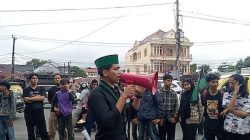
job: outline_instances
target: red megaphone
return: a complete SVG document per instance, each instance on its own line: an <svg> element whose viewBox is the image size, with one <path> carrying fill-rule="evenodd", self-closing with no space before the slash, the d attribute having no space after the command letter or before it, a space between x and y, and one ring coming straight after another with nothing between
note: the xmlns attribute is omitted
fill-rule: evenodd
<svg viewBox="0 0 250 140"><path fill-rule="evenodd" d="M122 82L126 84L132 84L141 86L151 91L152 94L154 95L157 89L158 81L158 72L156 71L155 73L148 75L140 75L125 73L120 74L119 79Z"/></svg>

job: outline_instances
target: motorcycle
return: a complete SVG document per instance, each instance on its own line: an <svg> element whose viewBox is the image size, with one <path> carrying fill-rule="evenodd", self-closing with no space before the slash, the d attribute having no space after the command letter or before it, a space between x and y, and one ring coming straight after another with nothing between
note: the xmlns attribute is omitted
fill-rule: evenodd
<svg viewBox="0 0 250 140"><path fill-rule="evenodd" d="M85 125L86 121L87 109L84 107L82 107L82 110L79 116L78 116L76 124L74 128L83 129Z"/></svg>

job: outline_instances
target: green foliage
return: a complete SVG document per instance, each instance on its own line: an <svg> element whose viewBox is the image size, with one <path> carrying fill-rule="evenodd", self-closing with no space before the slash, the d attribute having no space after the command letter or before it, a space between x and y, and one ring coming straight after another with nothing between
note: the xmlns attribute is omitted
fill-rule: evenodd
<svg viewBox="0 0 250 140"><path fill-rule="evenodd" d="M233 72L237 71L237 67L233 65L221 65L218 67L218 71L221 72Z"/></svg>
<svg viewBox="0 0 250 140"><path fill-rule="evenodd" d="M215 74L219 77L222 75L218 72L214 72L214 74Z"/></svg>
<svg viewBox="0 0 250 140"><path fill-rule="evenodd" d="M237 66L239 68L244 67L244 62L241 58L238 62L237 60L236 68Z"/></svg>
<svg viewBox="0 0 250 140"><path fill-rule="evenodd" d="M205 74L209 73L211 70L209 65L203 65L204 71Z"/></svg>
<svg viewBox="0 0 250 140"><path fill-rule="evenodd" d="M195 64L191 64L190 67L191 74L192 74L196 73L197 65L198 64L193 63Z"/></svg>
<svg viewBox="0 0 250 140"><path fill-rule="evenodd" d="M246 67L250 67L250 56L246 57L248 58L245 58L244 63L245 68Z"/></svg>
<svg viewBox="0 0 250 140"><path fill-rule="evenodd" d="M250 67L250 56L249 56L245 58L244 61L241 59L238 61L237 62L236 67L239 68L246 67Z"/></svg>
<svg viewBox="0 0 250 140"><path fill-rule="evenodd" d="M26 62L26 65L32 65L36 67L38 67L48 62L49 61L46 61L34 58L35 59L33 59L30 61Z"/></svg>
<svg viewBox="0 0 250 140"><path fill-rule="evenodd" d="M86 71L84 71L80 68L76 66L72 66L74 67L70 67L71 75L73 77L87 77L86 73L84 72Z"/></svg>

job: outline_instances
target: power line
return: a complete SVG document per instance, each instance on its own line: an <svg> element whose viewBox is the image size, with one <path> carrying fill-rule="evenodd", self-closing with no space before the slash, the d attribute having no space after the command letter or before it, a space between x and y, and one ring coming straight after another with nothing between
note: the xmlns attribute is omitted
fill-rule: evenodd
<svg viewBox="0 0 250 140"><path fill-rule="evenodd" d="M71 43L73 44L80 45L86 45L95 46L96 44L99 45L106 45L104 46L111 45L117 45L115 47L119 46L130 47L134 45L135 44L122 42L121 43L117 42L97 42L79 41L75 41ZM250 39L243 39L239 40L223 40L209 41L197 42L193 42L196 46L209 45L226 44L242 42L249 42L250 40ZM35 41L47 42L58 43L65 43L72 42L69 40L51 39L47 38L40 38L36 37L22 36L16 35L19 39Z"/></svg>
<svg viewBox="0 0 250 140"><path fill-rule="evenodd" d="M193 16L185 15L184 13L183 17L190 18L192 18L204 20L211 21L224 23L237 24L246 26L250 26L250 23L241 23L233 21L228 21L220 19L216 19L201 17Z"/></svg>
<svg viewBox="0 0 250 140"><path fill-rule="evenodd" d="M10 40L12 38L8 37L0 37L0 40Z"/></svg>
<svg viewBox="0 0 250 140"><path fill-rule="evenodd" d="M69 42L65 44L52 48L40 51L28 53L24 53L27 54L31 54L40 53L56 49L63 47L72 43L72 42L80 40L95 33L104 28L108 26L116 21L122 17L121 15L120 17L115 19L116 20L112 20L112 21L108 23L93 31L75 40Z"/></svg>
<svg viewBox="0 0 250 140"><path fill-rule="evenodd" d="M122 45L126 46L130 45L130 46L134 44L130 43L123 43L107 42L96 42L80 41L75 41L73 42L69 40L52 39L46 38L31 37L25 36L19 36L18 34L18 38L21 39L26 40L37 41L44 42L59 43L66 43L70 42L80 45L98 44L99 45L119 45L123 46Z"/></svg>
<svg viewBox="0 0 250 140"><path fill-rule="evenodd" d="M7 53L5 54L1 54L0 57L8 55L12 54L11 53Z"/></svg>
<svg viewBox="0 0 250 140"><path fill-rule="evenodd" d="M91 19L79 20L75 20L61 21L47 22L32 23L15 24L9 25L0 25L0 27L8 27L23 26L38 25L54 24L59 23L64 23L79 22L91 21L100 20L104 20L118 18L116 17L110 17L106 18L95 18Z"/></svg>
<svg viewBox="0 0 250 140"><path fill-rule="evenodd" d="M94 10L100 10L113 9L117 9L132 8L144 7L153 6L161 6L166 5L173 4L175 3L158 3L154 4L148 4L138 5L122 6L107 7L91 8L79 8L63 9L31 9L27 10L29 9L19 10L0 10L0 12L50 12L54 11L52 12L65 11L79 11Z"/></svg>
<svg viewBox="0 0 250 140"><path fill-rule="evenodd" d="M183 12L197 15L209 17L219 19L227 20L237 22L246 23L250 23L249 21L244 21L230 18L215 16L206 14L194 12L187 11L183 11Z"/></svg>
<svg viewBox="0 0 250 140"><path fill-rule="evenodd" d="M199 42L193 42L194 44L194 46L202 46L217 45L230 44L237 43L246 42L250 42L250 39L245 39L243 40L234 40L220 41L213 41Z"/></svg>
<svg viewBox="0 0 250 140"><path fill-rule="evenodd" d="M44 22L30 23L16 24L4 25L0 25L0 28L3 27L1 28L5 27L9 27L24 26L42 25L54 24L61 23L67 23L82 22L95 21L102 20L106 20L111 19L118 18L117 16L115 17L106 17L94 18L86 19L72 20L56 21L48 22ZM122 16L125 18L126 17L138 16L142 16L151 14L155 14L151 12L150 13L146 13L136 14Z"/></svg>

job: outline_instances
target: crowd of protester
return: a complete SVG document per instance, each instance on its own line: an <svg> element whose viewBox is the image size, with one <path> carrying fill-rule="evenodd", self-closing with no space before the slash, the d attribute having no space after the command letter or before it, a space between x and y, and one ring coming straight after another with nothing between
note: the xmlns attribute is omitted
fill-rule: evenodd
<svg viewBox="0 0 250 140"><path fill-rule="evenodd" d="M204 139L209 140L240 140L250 140L250 99L245 78L239 74L234 74L229 77L229 87L224 91L218 90L219 78L216 74L210 73L206 75L207 88L204 88L197 96L197 100L193 100L194 91L197 84L191 79L182 79L182 86L184 90L179 97L176 92L171 89L173 77L169 74L163 75L163 80L164 86L158 88L154 94L151 90L137 85L124 85L119 82L119 64L115 55L102 57L95 61L101 80L92 80L89 86L80 85L74 81L72 82L62 79L60 74L55 74L54 80L55 86L50 89L48 93L48 100L51 105L50 115L48 123L48 132L44 114L43 101L46 97L45 89L38 86L38 75L34 73L29 76L29 86L24 88L23 97L25 104L24 116L28 135L28 140L35 140L38 133L42 140L55 140L56 130L59 135L59 140L74 140L74 128L77 123L84 122L84 130L86 129L89 136L96 122L96 132L95 139L100 140L124 140L128 139L139 140L144 140L148 139L157 140L175 140L176 125L179 121L182 132L182 140L197 140L197 132L199 124L203 123ZM6 80L0 82L0 140L5 140L6 136L8 140L15 140L15 136L13 124L15 109L15 98L10 90L10 83ZM76 98L76 91L81 87L81 94ZM73 104L77 101L77 107L73 111ZM132 124L132 136L130 133ZM36 128L39 131L35 132Z"/></svg>

